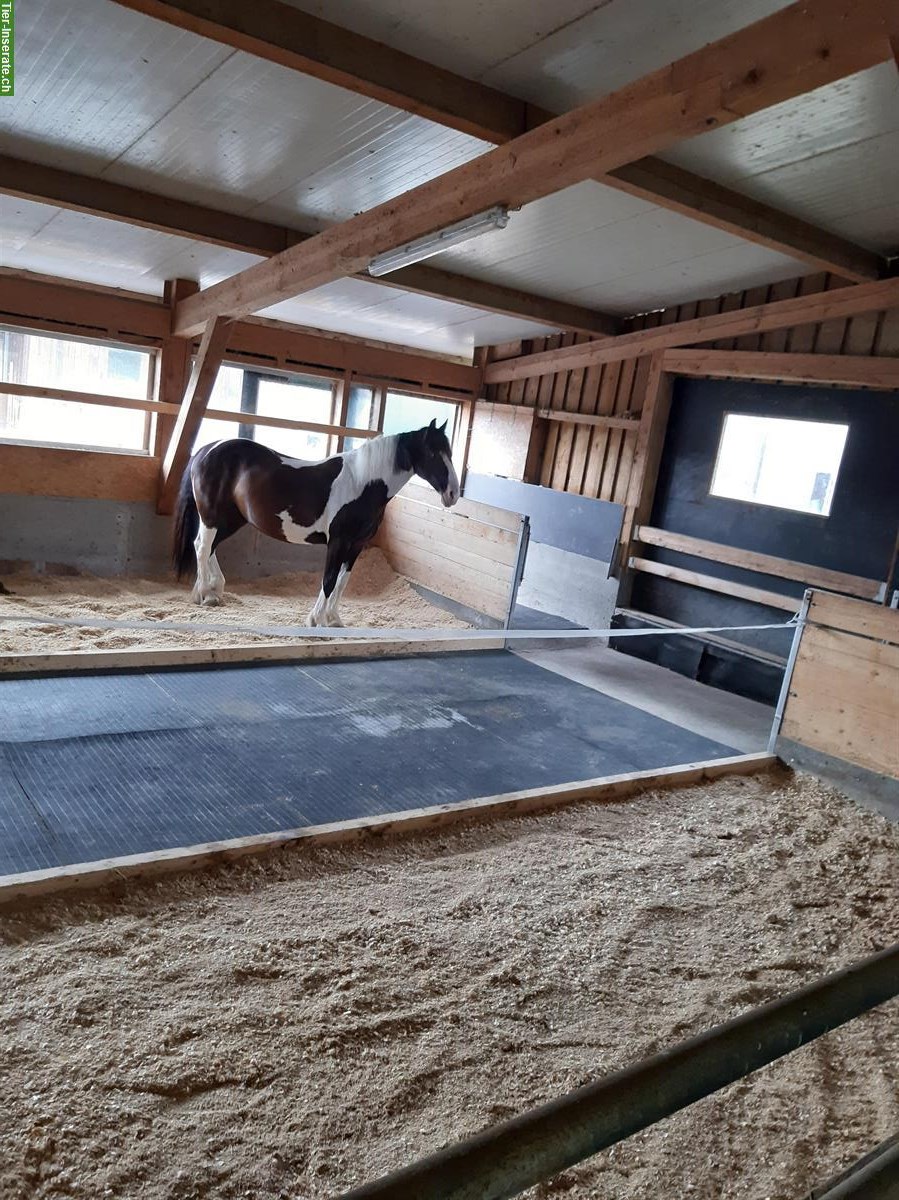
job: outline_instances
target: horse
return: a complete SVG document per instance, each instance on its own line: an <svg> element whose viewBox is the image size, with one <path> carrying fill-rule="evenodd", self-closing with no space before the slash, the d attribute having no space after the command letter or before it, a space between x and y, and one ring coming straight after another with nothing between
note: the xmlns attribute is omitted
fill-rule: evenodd
<svg viewBox="0 0 899 1200"><path fill-rule="evenodd" d="M460 487L445 429L434 422L417 430L372 438L357 448L316 463L290 458L248 438L217 441L198 450L188 463L181 481L174 519L172 557L177 579L183 577L196 557L196 582L190 598L199 605L220 605L223 601L225 580L215 554L219 545L248 523L270 537L290 543L326 544L327 552L320 592L307 621L312 626L341 626L338 607L356 558L377 533L388 502L416 474L438 491L445 507L452 507L459 499Z"/></svg>

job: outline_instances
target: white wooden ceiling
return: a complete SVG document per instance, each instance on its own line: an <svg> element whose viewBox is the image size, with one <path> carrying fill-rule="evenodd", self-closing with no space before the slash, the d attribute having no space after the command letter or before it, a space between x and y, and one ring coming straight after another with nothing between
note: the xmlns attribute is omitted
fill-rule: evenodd
<svg viewBox="0 0 899 1200"><path fill-rule="evenodd" d="M17 95L0 106L3 152L313 232L383 202L486 151L484 142L163 24L104 0L32 0L18 11ZM319 3L295 0L296 6L549 108L564 109L615 88L783 6L782 0L558 0L527 3L510 0L329 0ZM625 314L808 272L804 265L595 183L584 183L517 212L508 228L438 257L434 266ZM676 148L670 159L886 253L899 249L899 75L888 65ZM158 294L166 277L189 276L207 286L258 260L254 256L47 206L1 197L3 265ZM478 344L535 335L546 328L357 280L345 280L278 306L271 314L306 325L463 356Z"/></svg>

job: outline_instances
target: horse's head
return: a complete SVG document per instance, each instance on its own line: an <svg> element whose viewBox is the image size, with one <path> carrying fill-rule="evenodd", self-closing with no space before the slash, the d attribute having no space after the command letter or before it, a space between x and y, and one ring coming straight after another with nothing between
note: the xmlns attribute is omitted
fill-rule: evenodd
<svg viewBox="0 0 899 1200"><path fill-rule="evenodd" d="M459 481L452 462L451 447L445 433L446 422L438 428L434 419L430 425L406 435L410 463L412 471L425 480L440 494L444 506L450 507L458 501L460 493Z"/></svg>

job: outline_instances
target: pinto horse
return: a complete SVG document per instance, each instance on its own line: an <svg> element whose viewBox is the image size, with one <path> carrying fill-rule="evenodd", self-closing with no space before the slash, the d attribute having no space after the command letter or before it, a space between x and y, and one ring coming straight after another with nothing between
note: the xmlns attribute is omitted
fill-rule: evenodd
<svg viewBox="0 0 899 1200"><path fill-rule="evenodd" d="M207 445L195 453L184 472L176 508L173 541L173 560L178 579L190 568L195 552L197 575L191 598L200 605L219 605L223 600L225 581L216 557L218 545L248 523L273 538L291 543L327 544L326 560L320 593L308 618L311 626L341 626L338 606L356 558L378 531L388 501L417 473L439 493L446 508L455 504L461 493L444 427L433 422L418 430L366 440L359 448L313 464L280 454L250 439L231 439Z"/></svg>

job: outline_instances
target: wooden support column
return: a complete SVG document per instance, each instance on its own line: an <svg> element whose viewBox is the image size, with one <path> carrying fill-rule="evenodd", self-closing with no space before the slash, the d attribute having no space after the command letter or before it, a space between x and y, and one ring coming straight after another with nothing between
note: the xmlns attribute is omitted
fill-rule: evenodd
<svg viewBox="0 0 899 1200"><path fill-rule="evenodd" d="M372 418L372 424L379 434L383 432L383 426L385 414L387 391L388 389L387 384L379 384L374 388Z"/></svg>
<svg viewBox="0 0 899 1200"><path fill-rule="evenodd" d="M208 404L225 350L232 322L226 318L217 317L209 321L204 332L193 369L164 458L161 471L157 511L164 514L172 512L182 476L190 458L192 447Z"/></svg>
<svg viewBox="0 0 899 1200"><path fill-rule="evenodd" d="M348 412L353 371L349 368L335 384L334 410L332 412L332 421L341 426L349 425ZM339 435L336 439L336 444L329 449L329 453L340 453L344 450L346 435Z"/></svg>
<svg viewBox="0 0 899 1200"><path fill-rule="evenodd" d="M620 580L618 607L629 604L633 573L626 568L632 549L635 527L650 523L652 509L669 417L674 378L665 370L663 352L656 352L651 357L625 506L619 554Z"/></svg>
<svg viewBox="0 0 899 1200"><path fill-rule="evenodd" d="M190 374L192 343L186 340L170 336L163 341L159 361L159 383L157 400L163 403L179 405L185 394ZM176 305L183 299L199 290L197 282L185 279L168 280L165 285L164 298L173 318ZM176 417L159 413L157 419L154 446L154 456L161 458L165 456L175 424Z"/></svg>

